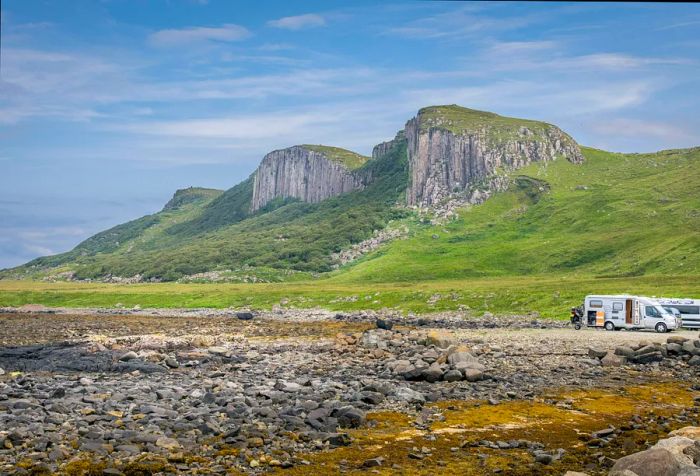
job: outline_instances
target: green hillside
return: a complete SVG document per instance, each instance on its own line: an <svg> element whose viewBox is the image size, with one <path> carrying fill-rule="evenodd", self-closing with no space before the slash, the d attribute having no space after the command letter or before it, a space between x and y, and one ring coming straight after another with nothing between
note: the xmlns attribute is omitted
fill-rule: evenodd
<svg viewBox="0 0 700 476"><path fill-rule="evenodd" d="M700 182L700 148L667 151L651 154L617 154L584 148L585 162L581 165L574 165L565 160L531 165L517 171L519 177L509 192L494 195L483 204L461 210L459 219L439 227L415 222L411 239L397 241L340 272L333 280L339 282L400 281L554 274L575 274L591 276L700 275L700 194L695 186Z"/></svg>
<svg viewBox="0 0 700 476"><path fill-rule="evenodd" d="M239 273L265 281L296 280L314 277L332 285L354 286L360 283L412 283L435 281L571 276L612 279L645 276L700 276L700 196L694 188L700 179L700 148L644 154L618 154L583 148L585 163L575 165L565 160L536 163L511 173L512 187L506 192L495 194L483 204L459 209L459 219L435 223L429 212L404 207L409 177L405 138L383 156L373 160L347 150L326 146L304 145L373 180L366 188L312 204L279 197L251 215L254 175L226 191L198 188L179 190L161 211L120 225L89 238L68 253L36 259L15 269L0 271L0 279L39 278L73 274L77 279L141 276L146 279L170 281L215 270L228 276ZM449 129L456 133L488 129L490 139L496 141L516 135L545 133L550 124L513 118L455 106L435 106L419 110L418 119L421 127ZM333 255L367 238L389 224L409 228L408 237L396 240L335 271Z"/></svg>
<svg viewBox="0 0 700 476"><path fill-rule="evenodd" d="M162 211L116 227L90 238L68 253L34 260L24 266L4 272L1 276L13 278L50 276L65 271L73 271L78 279L99 278L108 275L127 277L142 275L145 279L174 280L192 274L243 267L260 268L266 280L271 280L270 268L278 269L280 279L290 276L287 270L319 273L332 270L332 254L370 236L374 230L384 228L389 221L405 217L406 211L395 208L407 185L407 169L405 143L382 158L365 162L361 169L377 179L364 190L335 197L316 204L277 199L253 215L249 214L253 183L252 177L224 192L210 193L178 192ZM198 199L184 198L188 195L207 195Z"/></svg>

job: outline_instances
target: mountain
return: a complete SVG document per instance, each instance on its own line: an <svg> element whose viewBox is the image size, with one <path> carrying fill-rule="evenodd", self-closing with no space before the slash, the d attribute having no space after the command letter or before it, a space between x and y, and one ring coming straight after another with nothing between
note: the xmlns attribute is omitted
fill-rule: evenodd
<svg viewBox="0 0 700 476"><path fill-rule="evenodd" d="M698 198L686 184L697 178L698 149L641 155L612 154L580 147L571 137L553 125L450 105L422 108L392 140L374 146L371 158L343 149L321 145L299 145L268 153L248 179L226 191L192 188L177 191L161 211L118 226L87 239L70 252L36 259L20 267L0 272L0 278L25 278L129 280L223 279L245 281L272 281L309 278L312 274L328 272L353 259L331 275L333 280L403 280L468 276L494 276L548 272L594 272L612 275L652 272L655 266L670 273L680 262L687 270L698 271Z"/></svg>

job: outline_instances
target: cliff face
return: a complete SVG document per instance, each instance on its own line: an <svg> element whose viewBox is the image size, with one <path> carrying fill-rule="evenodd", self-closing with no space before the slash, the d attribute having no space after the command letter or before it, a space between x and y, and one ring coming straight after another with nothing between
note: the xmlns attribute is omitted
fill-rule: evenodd
<svg viewBox="0 0 700 476"><path fill-rule="evenodd" d="M576 142L555 126L533 121L522 121L452 106L443 108L428 108L419 112L418 116L407 123L405 133L408 143L410 183L407 192L407 205L430 206L438 203L452 193L464 190L493 176L498 169L513 170L538 161L549 161L561 157L575 163L583 162L583 157Z"/></svg>
<svg viewBox="0 0 700 476"><path fill-rule="evenodd" d="M289 198L297 198L305 202L316 203L328 198L365 187L366 179L362 174L356 173L346 167L341 161L337 161L325 153L311 150L303 146L294 146L289 148L271 152L264 157L255 174L253 196L251 203L251 212L256 212L276 197Z"/></svg>

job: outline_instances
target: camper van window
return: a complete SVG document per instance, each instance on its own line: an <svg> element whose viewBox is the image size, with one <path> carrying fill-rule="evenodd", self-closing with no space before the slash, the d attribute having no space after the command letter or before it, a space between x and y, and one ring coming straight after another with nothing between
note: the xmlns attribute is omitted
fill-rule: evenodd
<svg viewBox="0 0 700 476"><path fill-rule="evenodd" d="M682 314L700 314L700 306L690 306L676 305L672 305Z"/></svg>
<svg viewBox="0 0 700 476"><path fill-rule="evenodd" d="M590 303L590 307L593 308L601 308L603 307L603 303L602 300L591 300Z"/></svg>
<svg viewBox="0 0 700 476"><path fill-rule="evenodd" d="M613 311L620 311L624 309L624 307L623 303L619 302L614 302L613 305Z"/></svg>
<svg viewBox="0 0 700 476"><path fill-rule="evenodd" d="M658 310L653 306L646 306L646 316L651 317L660 317L660 314Z"/></svg>

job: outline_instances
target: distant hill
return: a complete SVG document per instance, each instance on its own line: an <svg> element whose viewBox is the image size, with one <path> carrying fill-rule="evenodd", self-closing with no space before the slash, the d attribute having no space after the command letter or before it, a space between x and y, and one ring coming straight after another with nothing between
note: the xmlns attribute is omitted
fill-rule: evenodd
<svg viewBox="0 0 700 476"><path fill-rule="evenodd" d="M700 272L700 195L693 189L700 176L700 149L666 151L653 154L615 154L579 147L571 137L553 125L449 105L424 108L391 140L375 147L371 158L344 149L320 145L301 145L268 153L251 177L226 191L198 188L179 189L161 211L96 234L65 254L39 258L19 267L0 272L2 278L129 280L176 280L184 277L209 279L210 275L269 281L307 278L312 274L330 272L341 264L338 255L361 257L331 273L331 279L342 281L391 281L574 272L590 275L628 275ZM388 226L390 230L408 230L386 235L395 238L382 244L377 233Z"/></svg>

